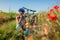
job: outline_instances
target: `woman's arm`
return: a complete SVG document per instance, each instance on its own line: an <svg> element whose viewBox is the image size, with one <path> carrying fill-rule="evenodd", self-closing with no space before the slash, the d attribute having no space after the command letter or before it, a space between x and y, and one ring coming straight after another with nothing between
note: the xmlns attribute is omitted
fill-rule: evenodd
<svg viewBox="0 0 60 40"><path fill-rule="evenodd" d="M19 24L18 15L16 18L16 24Z"/></svg>
<svg viewBox="0 0 60 40"><path fill-rule="evenodd" d="M22 16L20 16L19 20L19 24L20 22L21 24Z"/></svg>
<svg viewBox="0 0 60 40"><path fill-rule="evenodd" d="M16 22L17 24L20 24L22 18L22 16L20 16L20 19L19 16L16 17ZM19 18L19 19L18 18Z"/></svg>

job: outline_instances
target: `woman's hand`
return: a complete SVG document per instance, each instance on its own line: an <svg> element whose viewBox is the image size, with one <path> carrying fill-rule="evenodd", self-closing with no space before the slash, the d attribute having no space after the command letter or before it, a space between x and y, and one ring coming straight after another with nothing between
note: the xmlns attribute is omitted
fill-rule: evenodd
<svg viewBox="0 0 60 40"><path fill-rule="evenodd" d="M22 18L22 16L20 16L19 20L19 24L21 22Z"/></svg>
<svg viewBox="0 0 60 40"><path fill-rule="evenodd" d="M16 18L16 23L19 24L18 21L18 15Z"/></svg>
<svg viewBox="0 0 60 40"><path fill-rule="evenodd" d="M16 23L19 24L21 22L22 16L17 16L16 19Z"/></svg>

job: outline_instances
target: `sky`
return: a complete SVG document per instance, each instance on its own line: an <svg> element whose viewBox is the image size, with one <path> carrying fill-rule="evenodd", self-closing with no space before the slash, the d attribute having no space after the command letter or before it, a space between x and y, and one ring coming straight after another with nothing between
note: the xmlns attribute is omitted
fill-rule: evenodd
<svg viewBox="0 0 60 40"><path fill-rule="evenodd" d="M36 12L42 11L46 11L50 8L51 8L55 5L60 2L60 0L58 3L58 0L0 0L0 10L7 11L8 13L9 9L11 11L18 12L18 9L24 7L34 10L38 11Z"/></svg>

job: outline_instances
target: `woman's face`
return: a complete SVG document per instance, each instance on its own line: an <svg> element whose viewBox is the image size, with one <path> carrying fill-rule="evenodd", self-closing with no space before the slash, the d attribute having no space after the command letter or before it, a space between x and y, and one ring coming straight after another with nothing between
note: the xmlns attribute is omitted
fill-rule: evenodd
<svg viewBox="0 0 60 40"><path fill-rule="evenodd" d="M24 13L23 12L19 12L19 15L23 15Z"/></svg>

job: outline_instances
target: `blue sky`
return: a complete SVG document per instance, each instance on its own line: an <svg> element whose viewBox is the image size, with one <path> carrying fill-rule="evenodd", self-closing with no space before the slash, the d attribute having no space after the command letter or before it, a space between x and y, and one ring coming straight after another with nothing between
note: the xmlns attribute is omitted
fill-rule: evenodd
<svg viewBox="0 0 60 40"><path fill-rule="evenodd" d="M35 10L38 12L39 11L46 11L50 8L51 8L55 5L56 5L57 2L58 4L57 0L0 0L0 10L7 11L9 11L10 8L10 11L14 11L17 12L19 8L24 7Z"/></svg>

